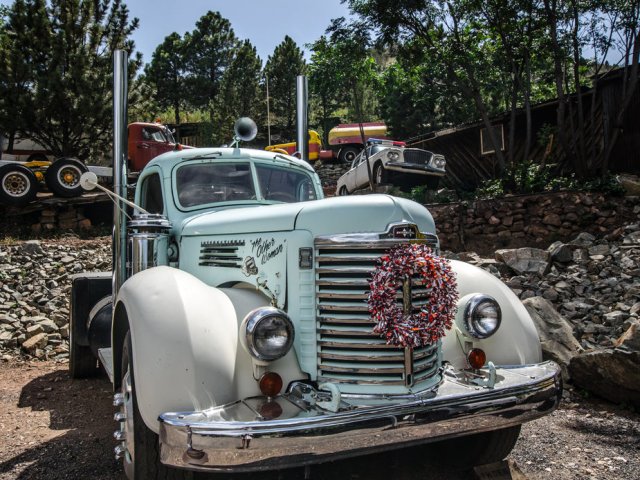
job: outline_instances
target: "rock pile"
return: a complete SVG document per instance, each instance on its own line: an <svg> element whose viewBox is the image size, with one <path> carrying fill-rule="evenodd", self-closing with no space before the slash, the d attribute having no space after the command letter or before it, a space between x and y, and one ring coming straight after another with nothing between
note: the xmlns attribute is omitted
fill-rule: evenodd
<svg viewBox="0 0 640 480"><path fill-rule="evenodd" d="M560 363L565 377L570 377L575 384L613 401L640 404L640 224L633 223L620 230L616 239L599 239L588 233L582 233L568 243L555 242L548 249L522 248L496 251L494 259L482 258L473 253L452 254L452 256L468 261L488 270L501 279L522 299L536 323L546 356Z"/></svg>
<svg viewBox="0 0 640 480"><path fill-rule="evenodd" d="M67 241L59 242L48 242L30 241L14 246L0 246L0 349L2 358L8 359L13 356L21 354L41 359L64 359L68 357L69 319L69 298L72 277L75 273L91 271L107 271L111 269L111 256L110 239L105 239L82 243L82 249L73 237Z"/></svg>

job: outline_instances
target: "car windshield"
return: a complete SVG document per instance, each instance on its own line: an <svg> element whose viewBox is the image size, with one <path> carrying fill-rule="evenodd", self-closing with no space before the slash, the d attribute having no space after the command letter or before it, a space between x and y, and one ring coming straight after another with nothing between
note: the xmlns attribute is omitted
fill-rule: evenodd
<svg viewBox="0 0 640 480"><path fill-rule="evenodd" d="M251 166L249 162L224 162L216 161L211 162L181 165L176 172L176 192L180 205L186 208L215 203L258 200L274 202L297 202L317 199L311 176L302 171L270 165L256 164L257 180L260 191L256 193L256 183L253 177Z"/></svg>
<svg viewBox="0 0 640 480"><path fill-rule="evenodd" d="M171 143L176 143L176 141L171 130L167 127L165 125L164 130L164 134L167 139L168 142Z"/></svg>

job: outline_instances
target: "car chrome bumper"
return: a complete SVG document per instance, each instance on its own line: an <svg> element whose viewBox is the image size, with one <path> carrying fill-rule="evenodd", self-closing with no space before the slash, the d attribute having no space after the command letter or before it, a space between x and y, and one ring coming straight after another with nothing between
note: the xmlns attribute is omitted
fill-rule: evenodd
<svg viewBox="0 0 640 480"><path fill-rule="evenodd" d="M560 368L553 361L539 364L495 369L496 380L494 386L488 385L489 370L484 368L479 375L447 368L437 390L399 397L364 395L343 395L339 400L339 409L335 413L321 408L310 399L327 400L328 392L318 392L303 384L304 398L298 394L288 393L274 398L254 397L200 412L166 413L160 416L160 432L161 461L167 465L196 470L253 471L297 466L434 441L517 425L549 413L557 407L562 389Z"/></svg>
<svg viewBox="0 0 640 480"><path fill-rule="evenodd" d="M440 170L425 164L420 164L405 162L390 162L385 163L385 168L390 171L394 171L406 173L411 173L434 176L443 177L447 173L443 170Z"/></svg>

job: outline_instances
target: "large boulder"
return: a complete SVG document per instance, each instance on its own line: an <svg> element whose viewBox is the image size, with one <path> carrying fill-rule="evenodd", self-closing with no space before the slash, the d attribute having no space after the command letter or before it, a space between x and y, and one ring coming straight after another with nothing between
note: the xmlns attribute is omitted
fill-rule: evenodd
<svg viewBox="0 0 640 480"><path fill-rule="evenodd" d="M515 249L500 249L495 252L495 257L497 261L502 262L511 268L516 274L533 273L544 274L548 264L549 258L549 252L540 249L527 247Z"/></svg>
<svg viewBox="0 0 640 480"><path fill-rule="evenodd" d="M571 324L562 316L557 311L547 299L537 296L525 299L523 303L534 321L541 343L543 355L545 359L553 360L561 366L563 379L568 380L569 376L568 366L572 358L583 350L579 343L574 337Z"/></svg>
<svg viewBox="0 0 640 480"><path fill-rule="evenodd" d="M602 398L618 403L629 404L640 408L640 352L617 348L615 349L597 350L575 356L570 360L569 371L574 384Z"/></svg>

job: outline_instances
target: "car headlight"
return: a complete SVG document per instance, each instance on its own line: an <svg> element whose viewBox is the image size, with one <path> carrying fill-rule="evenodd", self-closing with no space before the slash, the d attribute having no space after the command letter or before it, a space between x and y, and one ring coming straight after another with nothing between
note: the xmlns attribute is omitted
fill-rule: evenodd
<svg viewBox="0 0 640 480"><path fill-rule="evenodd" d="M446 161L443 155L433 155L429 163L431 167L441 170L444 170L446 166Z"/></svg>
<svg viewBox="0 0 640 480"><path fill-rule="evenodd" d="M291 348L294 338L294 327L292 322L286 313L274 307L261 307L250 312L244 319L241 326L241 334L244 338L244 344L249 354L255 358L262 361L271 361L276 360L286 355Z"/></svg>
<svg viewBox="0 0 640 480"><path fill-rule="evenodd" d="M391 150L387 152L387 158L390 160L394 161L398 159L399 157L399 152Z"/></svg>
<svg viewBox="0 0 640 480"><path fill-rule="evenodd" d="M463 316L464 326L467 332L474 338L483 339L487 338L494 334L500 326L501 322L501 310L499 304L493 297L482 294L478 294L470 298L466 305Z"/></svg>

